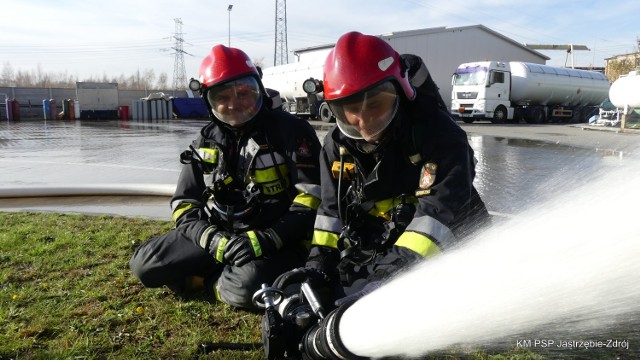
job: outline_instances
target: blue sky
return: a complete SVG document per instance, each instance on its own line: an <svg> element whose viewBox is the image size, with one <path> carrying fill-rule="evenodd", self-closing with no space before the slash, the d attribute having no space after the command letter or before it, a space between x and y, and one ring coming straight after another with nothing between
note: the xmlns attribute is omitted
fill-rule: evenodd
<svg viewBox="0 0 640 360"><path fill-rule="evenodd" d="M218 43L227 44L230 29L231 46L243 49L251 58L269 66L273 65L275 17L275 0L209 0L151 1L109 0L105 1L79 0L0 0L3 15L0 24L0 70L8 62L14 70L41 71L48 73L64 72L80 78L92 75L114 77L151 69L158 75L163 72L167 73L171 82L174 66L174 47L175 18L181 18L184 39L185 63L187 77L196 76L200 62L212 46ZM592 51L575 51L575 66L603 66L606 57L635 51L640 31L634 14L640 14L640 2L633 0L612 1L490 0L362 0L356 1L334 0L313 1L289 0L287 6L288 50L335 42L341 34L354 30L373 35L391 32L443 26L452 27L482 24L518 42L534 44L576 44L588 46ZM561 66L565 65L566 53L562 51L540 51L552 58L547 64ZM229 3L234 5L232 11L227 11Z"/></svg>

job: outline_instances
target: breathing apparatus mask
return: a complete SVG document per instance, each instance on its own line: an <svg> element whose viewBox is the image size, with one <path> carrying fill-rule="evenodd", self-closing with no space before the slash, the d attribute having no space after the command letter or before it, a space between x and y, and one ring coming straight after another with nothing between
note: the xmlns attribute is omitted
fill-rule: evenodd
<svg viewBox="0 0 640 360"><path fill-rule="evenodd" d="M369 143L376 143L380 141L384 131L392 121L396 114L399 106L399 97L396 89L392 81L387 80L369 89L347 97L335 100L327 101L336 118L337 126L344 135L352 139L359 140L364 140Z"/></svg>
<svg viewBox="0 0 640 360"><path fill-rule="evenodd" d="M215 117L224 123L234 127L238 127L243 125L255 117L262 105L263 101L263 95L259 84L256 78L252 76L248 76L217 85L212 87L206 91L206 99L207 103Z"/></svg>

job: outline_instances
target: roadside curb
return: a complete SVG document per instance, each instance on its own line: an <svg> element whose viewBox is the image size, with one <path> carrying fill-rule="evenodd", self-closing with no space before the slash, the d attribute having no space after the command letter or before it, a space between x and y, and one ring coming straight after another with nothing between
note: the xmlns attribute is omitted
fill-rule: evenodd
<svg viewBox="0 0 640 360"><path fill-rule="evenodd" d="M596 126L592 125L580 124L576 124L578 125L571 125L571 126L579 128L583 129L581 130L601 131L617 133L634 134L640 134L640 129L622 129L619 127Z"/></svg>

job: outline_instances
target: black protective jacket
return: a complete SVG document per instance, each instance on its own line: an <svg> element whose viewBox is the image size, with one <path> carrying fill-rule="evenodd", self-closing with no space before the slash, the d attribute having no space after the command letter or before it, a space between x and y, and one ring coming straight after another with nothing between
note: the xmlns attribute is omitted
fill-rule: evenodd
<svg viewBox="0 0 640 360"><path fill-rule="evenodd" d="M177 227L181 227L196 244L207 227L214 225L219 229L235 233L251 230L264 230L269 228L277 234L285 245L309 240L319 200L319 176L318 161L320 146L316 133L309 123L280 110L268 109L265 105L253 120L241 128L233 129L217 120L211 122L201 130L199 138L193 142L191 151L183 153L183 166L172 202L173 217Z"/></svg>
<svg viewBox="0 0 640 360"><path fill-rule="evenodd" d="M488 213L473 184L475 173L474 153L468 142L467 135L443 110L439 109L431 98L420 96L412 102L403 101L383 143L372 153L362 152L362 143L346 137L336 127L326 136L320 159L322 190L322 200L316 220L311 252L307 266L335 275L335 270L342 254L342 263L349 258L362 263L377 262L400 267L450 247L488 219ZM340 147L343 147L342 166L343 171L340 177Z"/></svg>

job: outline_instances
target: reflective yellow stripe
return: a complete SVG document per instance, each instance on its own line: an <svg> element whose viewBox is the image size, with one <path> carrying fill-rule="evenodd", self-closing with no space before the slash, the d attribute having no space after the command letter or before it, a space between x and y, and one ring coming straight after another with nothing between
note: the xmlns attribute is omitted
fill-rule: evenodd
<svg viewBox="0 0 640 360"><path fill-rule="evenodd" d="M206 228L202 235L201 236L199 242L200 247L204 249L209 249L207 248L211 245L209 244L211 233L215 232L216 227L215 226L211 226L207 228Z"/></svg>
<svg viewBox="0 0 640 360"><path fill-rule="evenodd" d="M254 231L248 231L247 234L250 240L256 257L260 257L262 254L260 243L258 238Z"/></svg>
<svg viewBox="0 0 640 360"><path fill-rule="evenodd" d="M320 230L315 230L313 236L311 244L314 245L319 245L331 247L337 249L337 245L339 237L339 235L337 234Z"/></svg>
<svg viewBox="0 0 640 360"><path fill-rule="evenodd" d="M228 241L227 237L222 236L218 243L218 246L216 250L216 259L218 262L223 263L224 257L224 250Z"/></svg>
<svg viewBox="0 0 640 360"><path fill-rule="evenodd" d="M368 212L374 216L382 217L388 220L390 219L389 212L390 211L402 203L402 197L396 197L375 202L374 207ZM415 196L405 196L405 203L411 203L416 204L418 201Z"/></svg>
<svg viewBox="0 0 640 360"><path fill-rule="evenodd" d="M265 183L279 180L278 173L275 167L271 167L264 169L256 169L254 173L254 178L257 183ZM278 167L282 176L287 177L288 173L288 167L284 164L280 164Z"/></svg>
<svg viewBox="0 0 640 360"><path fill-rule="evenodd" d="M206 163L215 164L217 163L218 159L219 150L216 148L199 148L198 150L198 154Z"/></svg>
<svg viewBox="0 0 640 360"><path fill-rule="evenodd" d="M182 214L188 210L196 207L197 206L191 203L183 203L178 206L174 211L172 215L172 216L174 223Z"/></svg>
<svg viewBox="0 0 640 360"><path fill-rule="evenodd" d="M283 192L289 185L289 180L288 176L289 172L286 164L282 164L278 166L280 173L284 178L282 182L279 177L275 167L264 169L256 169L253 175L253 178L255 182L261 185L262 189L262 193L266 195L274 195Z"/></svg>
<svg viewBox="0 0 640 360"><path fill-rule="evenodd" d="M223 301L221 297L216 283L213 287L215 299L219 301Z"/></svg>
<svg viewBox="0 0 640 360"><path fill-rule="evenodd" d="M439 247L431 240L427 237L423 235L414 232L406 231L399 237L400 238L396 241L395 245L407 248L425 257L430 257L439 254L441 251Z"/></svg>
<svg viewBox="0 0 640 360"><path fill-rule="evenodd" d="M283 187L283 183L277 180L269 183L264 183L260 184L262 187L262 193L266 195L274 195L282 192L285 191L289 184L288 178L285 178L284 185Z"/></svg>
<svg viewBox="0 0 640 360"><path fill-rule="evenodd" d="M314 209L318 209L318 208L320 204L321 200L312 195L308 194L300 194L296 196L296 198L292 201L294 202L308 207Z"/></svg>

